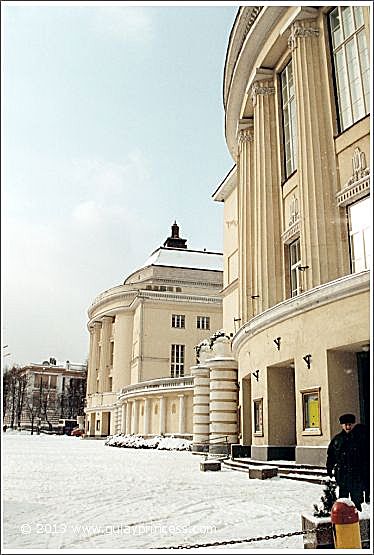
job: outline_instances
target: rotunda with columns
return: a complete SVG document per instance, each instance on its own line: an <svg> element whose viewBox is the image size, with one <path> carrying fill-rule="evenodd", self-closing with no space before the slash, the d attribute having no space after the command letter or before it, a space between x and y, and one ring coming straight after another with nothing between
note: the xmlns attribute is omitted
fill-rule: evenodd
<svg viewBox="0 0 374 555"><path fill-rule="evenodd" d="M189 368L197 364L195 346L214 331L222 327L222 301L220 295L222 287L222 253L194 250L187 248L187 241L179 236L179 226L174 222L170 235L162 245L151 254L142 267L127 277L122 285L116 286L98 295L88 310L90 339L86 405L86 437L98 438L118 433L139 434L146 437L161 434L192 438L193 428L193 394L194 382Z"/></svg>

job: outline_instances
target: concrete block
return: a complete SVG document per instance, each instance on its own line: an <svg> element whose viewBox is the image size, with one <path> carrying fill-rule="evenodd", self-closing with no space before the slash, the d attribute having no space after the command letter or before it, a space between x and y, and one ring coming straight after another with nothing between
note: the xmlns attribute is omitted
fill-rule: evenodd
<svg viewBox="0 0 374 555"><path fill-rule="evenodd" d="M200 470L203 471L220 471L221 469L221 463L220 461L206 460L201 462L200 463Z"/></svg>
<svg viewBox="0 0 374 555"><path fill-rule="evenodd" d="M249 467L249 469L248 474L250 479L260 479L262 480L275 477L278 473L278 467L268 466L252 466L254 467Z"/></svg>

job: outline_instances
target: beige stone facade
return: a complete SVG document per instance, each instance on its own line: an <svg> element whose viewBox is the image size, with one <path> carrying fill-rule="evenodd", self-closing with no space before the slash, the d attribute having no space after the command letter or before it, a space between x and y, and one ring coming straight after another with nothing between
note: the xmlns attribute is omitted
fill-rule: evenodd
<svg viewBox="0 0 374 555"><path fill-rule="evenodd" d="M370 20L368 6L305 7L268 5L240 7L231 33L226 58L224 80L225 130L228 147L235 165L213 195L214 200L224 202L224 259L223 326L227 333L234 333L231 356L237 362L239 389L239 442L251 447L252 457L263 460L292 459L299 463L325 464L326 447L332 436L339 430L338 417L342 412L354 412L362 422L369 422L370 386L369 367L370 327L369 314L371 249L369 68Z"/></svg>
<svg viewBox="0 0 374 555"><path fill-rule="evenodd" d="M186 247L186 240L180 238L178 226L174 223L171 235L160 248L156 249L143 266L128 277L123 284L104 292L95 299L88 311L89 317L90 344L86 414L86 434L90 437L100 437L117 433L140 434L144 436L170 434L192 438L193 384L190 368L196 364L195 346L208 335L222 327L222 301L219 294L222 288L222 254L191 250Z"/></svg>

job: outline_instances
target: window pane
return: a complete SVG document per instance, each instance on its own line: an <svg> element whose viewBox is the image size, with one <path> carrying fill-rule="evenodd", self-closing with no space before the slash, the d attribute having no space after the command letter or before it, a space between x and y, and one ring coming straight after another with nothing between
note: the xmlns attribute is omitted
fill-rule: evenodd
<svg viewBox="0 0 374 555"><path fill-rule="evenodd" d="M354 16L355 22L355 27L356 29L364 25L364 20L362 7L360 6L356 7L353 7Z"/></svg>
<svg viewBox="0 0 374 555"><path fill-rule="evenodd" d="M348 7L342 7L341 10L342 21L344 37L345 39L349 37L353 32L354 31L353 16L352 11L350 6L346 6Z"/></svg>
<svg viewBox="0 0 374 555"><path fill-rule="evenodd" d="M371 249L372 245L371 230L371 211L370 198L368 197L348 207L351 256L352 271L357 272L362 271L371 267Z"/></svg>
<svg viewBox="0 0 374 555"><path fill-rule="evenodd" d="M335 48L341 44L342 42L342 32L340 23L339 12L338 8L336 8L331 12L330 17L330 21L331 31L333 42L333 48Z"/></svg>
<svg viewBox="0 0 374 555"><path fill-rule="evenodd" d="M291 61L286 67L281 74L282 96L283 125L284 143L284 161L286 176L287 178L296 169L297 137L296 106L292 67Z"/></svg>
<svg viewBox="0 0 374 555"><path fill-rule="evenodd" d="M364 22L362 7L354 8L349 6L335 8L330 14L329 20L333 46L334 69L337 88L337 96L339 112L339 121L341 130L344 130L363 117L369 112L369 57L366 42L365 32L363 28ZM342 26L345 33L339 32Z"/></svg>

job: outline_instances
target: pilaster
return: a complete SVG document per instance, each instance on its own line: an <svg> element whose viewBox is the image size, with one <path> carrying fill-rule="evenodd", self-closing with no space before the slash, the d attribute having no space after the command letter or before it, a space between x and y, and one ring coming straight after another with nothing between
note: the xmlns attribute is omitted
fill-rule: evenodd
<svg viewBox="0 0 374 555"><path fill-rule="evenodd" d="M100 392L106 392L110 391L109 383L110 361L110 340L112 328L112 317L104 316L102 320L101 347L101 354L99 376L99 380Z"/></svg>
<svg viewBox="0 0 374 555"><path fill-rule="evenodd" d="M237 136L238 142L238 204L239 238L239 312L240 324L243 324L254 315L252 296L255 290L253 265L254 255L253 251L254 243L254 221L252 210L254 199L254 132L253 119L247 119L240 122Z"/></svg>
<svg viewBox="0 0 374 555"><path fill-rule="evenodd" d="M151 401L149 397L145 397L144 400L144 428L143 426L144 431L144 435L148 435L150 432L150 413Z"/></svg>
<svg viewBox="0 0 374 555"><path fill-rule="evenodd" d="M161 396L160 398L159 396L160 404L160 419L159 426L160 430L159 433L161 434L165 434L166 430L166 401L165 397Z"/></svg>
<svg viewBox="0 0 374 555"><path fill-rule="evenodd" d="M276 304L282 300L282 257L280 207L280 182L278 170L278 145L276 123L275 89L272 77L256 81L251 88L254 111L255 190L253 196L253 205L257 209L253 212L254 218L253 230L254 240L254 253L255 275L252 295L254 303L254 315Z"/></svg>
<svg viewBox="0 0 374 555"><path fill-rule="evenodd" d="M99 392L98 386L99 360L99 346L101 331L101 322L94 322L92 330L90 328L90 348L89 363L88 380L89 386L88 393L91 394Z"/></svg>
<svg viewBox="0 0 374 555"><path fill-rule="evenodd" d="M324 62L321 41L324 39L315 19L310 19L293 22L289 42L292 52L293 68L297 102L298 148L298 168L301 211L301 230L300 235L302 266L306 267L304 279L304 288L309 289L337 278L343 272L343 255L340 237L343 230L336 204L337 181L332 124L332 115L330 109L330 100L327 94L329 87L323 81L325 73L322 66Z"/></svg>

